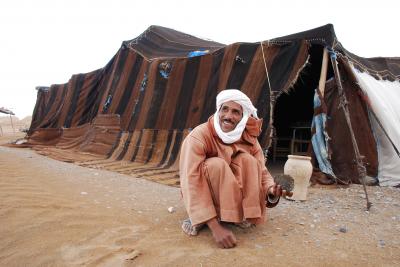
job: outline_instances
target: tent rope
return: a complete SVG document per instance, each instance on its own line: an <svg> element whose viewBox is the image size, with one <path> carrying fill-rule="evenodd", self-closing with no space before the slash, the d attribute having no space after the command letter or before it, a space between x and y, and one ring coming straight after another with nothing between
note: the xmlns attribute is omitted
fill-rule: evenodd
<svg viewBox="0 0 400 267"><path fill-rule="evenodd" d="M262 51L264 65L266 72L268 84L269 86L270 94L272 93L270 81L269 76L269 74L266 62L265 55L263 47L263 41L260 42L260 43ZM269 44L268 45L269 47Z"/></svg>
<svg viewBox="0 0 400 267"><path fill-rule="evenodd" d="M334 74L337 84L338 91L340 99L339 106L338 108L342 108L350 132L352 143L356 158L357 169L359 173L359 179L363 186L364 192L366 197L367 207L368 211L372 205L372 204L369 200L368 194L366 189L365 178L367 174L366 168L363 160L365 157L361 155L358 147L350 119L350 115L348 107L348 102L342 86L336 53L331 49L329 49L329 52L333 68Z"/></svg>
<svg viewBox="0 0 400 267"><path fill-rule="evenodd" d="M374 118L387 138L390 143L397 154L397 155L400 159L400 152L398 148L396 146L394 142L382 124L380 120L377 116L372 106L367 101L366 103L369 108L368 107L369 114L371 114ZM348 57L343 57L346 58L350 65L351 64L354 68L354 62L350 61Z"/></svg>
<svg viewBox="0 0 400 267"><path fill-rule="evenodd" d="M270 102L270 111L269 126L271 130L269 136L268 145L267 143L267 148L265 151L265 156L267 160L268 149L271 147L272 140L275 135L275 129L273 125L273 112L275 104L275 96L272 90L270 81L269 74L265 57L265 55L263 47L263 41L260 41L260 44L262 52L264 65L267 79L269 88ZM267 41L267 46L269 46L269 41Z"/></svg>
<svg viewBox="0 0 400 267"><path fill-rule="evenodd" d="M381 129L387 138L390 143L397 154L397 155L400 159L400 153L398 149L389 135L383 126L381 122L378 118L374 111L373 110L371 106L369 110L369 111L373 116L376 121L381 128Z"/></svg>

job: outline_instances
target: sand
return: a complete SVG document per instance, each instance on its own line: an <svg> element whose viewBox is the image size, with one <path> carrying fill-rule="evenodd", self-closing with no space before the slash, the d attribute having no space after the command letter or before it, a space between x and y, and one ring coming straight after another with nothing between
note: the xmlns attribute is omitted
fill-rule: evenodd
<svg viewBox="0 0 400 267"><path fill-rule="evenodd" d="M361 186L355 185L348 187L310 187L307 202L294 202L283 199L276 208L269 210L267 223L251 229L231 228L238 240L238 246L228 250L219 249L214 242L210 231L206 228L196 237L187 237L180 229L181 222L186 216L180 197L179 189L137 178L103 170L85 168L72 164L53 160L42 156L29 149L19 149L0 146L0 266L261 266L398 266L400 259L400 190L392 188L368 187L368 192L374 205L369 212L365 212L365 200ZM0 143L5 142L11 136L1 136ZM171 206L176 210L172 213L168 211Z"/></svg>

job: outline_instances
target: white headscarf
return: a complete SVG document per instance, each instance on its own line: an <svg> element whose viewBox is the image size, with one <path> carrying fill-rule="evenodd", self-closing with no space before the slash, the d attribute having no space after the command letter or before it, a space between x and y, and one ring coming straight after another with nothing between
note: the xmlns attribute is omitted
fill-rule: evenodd
<svg viewBox="0 0 400 267"><path fill-rule="evenodd" d="M236 89L228 89L222 91L217 95L216 102L216 112L214 115L214 127L218 136L222 139L223 142L227 144L231 144L239 140L246 126L248 118L251 116L258 118L257 113L257 109L253 105L251 101L245 94L240 91ZM241 120L232 131L228 132L223 132L220 125L219 118L219 111L223 103L227 102L229 101L233 101L241 105L243 110L243 116Z"/></svg>

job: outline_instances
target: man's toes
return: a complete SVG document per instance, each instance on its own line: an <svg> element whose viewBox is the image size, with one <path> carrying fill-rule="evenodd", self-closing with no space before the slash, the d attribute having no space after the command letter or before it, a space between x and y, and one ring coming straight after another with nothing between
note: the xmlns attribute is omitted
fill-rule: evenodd
<svg viewBox="0 0 400 267"><path fill-rule="evenodd" d="M189 225L185 225L184 228L185 232L189 233L191 231L191 227Z"/></svg>
<svg viewBox="0 0 400 267"><path fill-rule="evenodd" d="M194 236L197 235L197 230L193 228L192 228L190 232L190 234Z"/></svg>

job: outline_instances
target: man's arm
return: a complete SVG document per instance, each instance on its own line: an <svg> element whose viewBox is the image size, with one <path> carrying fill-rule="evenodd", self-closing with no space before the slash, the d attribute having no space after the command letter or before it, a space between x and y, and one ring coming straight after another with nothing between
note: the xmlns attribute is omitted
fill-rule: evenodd
<svg viewBox="0 0 400 267"><path fill-rule="evenodd" d="M181 148L180 161L180 174L181 190L186 210L193 225L204 223L206 223L212 232L214 238L220 248L231 248L235 246L237 242L233 232L223 227L218 221L216 212L208 183L202 172L202 171L206 157L205 145L197 138L189 135L184 141Z"/></svg>
<svg viewBox="0 0 400 267"><path fill-rule="evenodd" d="M267 193L269 188L275 184L274 180L272 176L268 170L265 165L265 159L264 154L260 145L258 141L257 141L255 147L256 145L256 151L254 155L255 159L256 158L260 165L262 169L262 186L264 190L265 193Z"/></svg>
<svg viewBox="0 0 400 267"><path fill-rule="evenodd" d="M204 162L206 158L206 153L204 144L197 138L190 134L184 141L181 148L179 165L180 169L180 182L181 190L185 207L193 225L204 223L217 216L217 214L213 203L211 194L207 180L204 176L203 172Z"/></svg>
<svg viewBox="0 0 400 267"><path fill-rule="evenodd" d="M259 143L257 141L257 149L255 155L254 155L260 163L262 167L262 184L265 194L266 192L267 207L270 208L275 207L278 203L281 195L282 196L291 196L294 194L291 192L287 192L281 188L281 186L276 184L272 176L268 170L265 165L265 159L264 154L261 147Z"/></svg>
<svg viewBox="0 0 400 267"><path fill-rule="evenodd" d="M210 229L212 232L214 238L218 245L222 248L231 248L237 245L237 241L234 235L230 230L223 227L218 221L216 217L208 221L207 220L207 225Z"/></svg>

